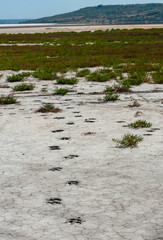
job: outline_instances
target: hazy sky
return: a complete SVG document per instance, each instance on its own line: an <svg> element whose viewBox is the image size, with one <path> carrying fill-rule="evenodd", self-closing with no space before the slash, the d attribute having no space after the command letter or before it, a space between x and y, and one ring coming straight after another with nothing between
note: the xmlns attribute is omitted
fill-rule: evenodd
<svg viewBox="0 0 163 240"><path fill-rule="evenodd" d="M72 11L77 10L84 7L91 6L95 6L101 4L105 5L114 4L125 4L146 3L163 3L163 0L0 0L1 1L0 6L0 19L8 19L33 18L37 18L55 15L56 14L64 13Z"/></svg>

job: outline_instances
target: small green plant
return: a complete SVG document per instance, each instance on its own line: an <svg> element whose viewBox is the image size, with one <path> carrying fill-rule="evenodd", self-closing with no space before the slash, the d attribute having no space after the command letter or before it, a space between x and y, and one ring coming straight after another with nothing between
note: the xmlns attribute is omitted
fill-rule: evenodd
<svg viewBox="0 0 163 240"><path fill-rule="evenodd" d="M25 73L15 74L11 75L13 76L8 76L7 79L8 82L16 82L23 81L25 77L29 76L32 74L29 72L23 72Z"/></svg>
<svg viewBox="0 0 163 240"><path fill-rule="evenodd" d="M36 87L32 84L27 84L23 83L23 84L18 85L13 88L14 91L23 91L32 90Z"/></svg>
<svg viewBox="0 0 163 240"><path fill-rule="evenodd" d="M44 104L40 109L35 112L47 113L50 112L56 113L62 111L58 108L55 108L53 104Z"/></svg>
<svg viewBox="0 0 163 240"><path fill-rule="evenodd" d="M4 97L6 96L1 96L0 99L0 104L12 104L17 103L17 101L13 96L9 95L8 96Z"/></svg>
<svg viewBox="0 0 163 240"><path fill-rule="evenodd" d="M153 125L149 122L141 120L137 120L136 122L128 124L129 127L134 128L148 128L152 126Z"/></svg>
<svg viewBox="0 0 163 240"><path fill-rule="evenodd" d="M127 147L135 147L137 146L139 142L143 141L143 138L141 136L130 134L126 134L121 138L123 139L111 139L118 145L116 146Z"/></svg>
<svg viewBox="0 0 163 240"><path fill-rule="evenodd" d="M105 82L109 80L109 79L107 74L102 74L98 72L92 72L94 73L90 73L87 77L88 82L89 81L100 82Z"/></svg>
<svg viewBox="0 0 163 240"><path fill-rule="evenodd" d="M47 89L46 88L42 88L41 91L43 92L47 92Z"/></svg>
<svg viewBox="0 0 163 240"><path fill-rule="evenodd" d="M3 76L3 74L0 74L0 78L4 77Z"/></svg>
<svg viewBox="0 0 163 240"><path fill-rule="evenodd" d="M154 83L159 84L163 84L163 72L159 71L152 74L152 79Z"/></svg>
<svg viewBox="0 0 163 240"><path fill-rule="evenodd" d="M76 77L84 77L90 74L90 70L88 69L85 69L81 70L76 73Z"/></svg>
<svg viewBox="0 0 163 240"><path fill-rule="evenodd" d="M32 73L33 77L38 78L40 80L55 80L53 79L57 78L56 73L53 73L52 70L48 69L40 69L36 70L34 73L33 71L33 75Z"/></svg>
<svg viewBox="0 0 163 240"><path fill-rule="evenodd" d="M114 94L113 92L106 92L105 97L105 99L104 97L105 101L114 101L118 100L119 96L118 94Z"/></svg>
<svg viewBox="0 0 163 240"><path fill-rule="evenodd" d="M67 78L59 78L58 80L57 78L57 83L60 84L62 84L73 85L78 83L78 80L75 78L65 79Z"/></svg>
<svg viewBox="0 0 163 240"><path fill-rule="evenodd" d="M58 95L65 95L70 91L68 89L64 88L59 88L61 89L56 89L55 93Z"/></svg>

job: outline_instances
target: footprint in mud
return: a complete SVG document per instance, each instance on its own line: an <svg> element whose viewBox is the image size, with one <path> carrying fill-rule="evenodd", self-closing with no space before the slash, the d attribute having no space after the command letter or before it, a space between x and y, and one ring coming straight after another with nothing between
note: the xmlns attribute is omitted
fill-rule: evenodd
<svg viewBox="0 0 163 240"><path fill-rule="evenodd" d="M146 130L146 132L154 132L154 130L150 129L152 130Z"/></svg>
<svg viewBox="0 0 163 240"><path fill-rule="evenodd" d="M88 132L83 134L86 136L91 135L95 135L97 133L93 132Z"/></svg>
<svg viewBox="0 0 163 240"><path fill-rule="evenodd" d="M60 150L60 147L58 146L49 146L50 150Z"/></svg>
<svg viewBox="0 0 163 240"><path fill-rule="evenodd" d="M63 158L67 159L71 159L79 157L78 155L69 155Z"/></svg>
<svg viewBox="0 0 163 240"><path fill-rule="evenodd" d="M160 130L160 128L151 128L151 130L156 131L156 130Z"/></svg>
<svg viewBox="0 0 163 240"><path fill-rule="evenodd" d="M68 125L74 125L74 122L67 122L69 123L65 123Z"/></svg>
<svg viewBox="0 0 163 240"><path fill-rule="evenodd" d="M86 121L84 122L87 122L92 123L96 121L96 118L89 118L84 120Z"/></svg>
<svg viewBox="0 0 163 240"><path fill-rule="evenodd" d="M52 205L57 204L61 204L62 203L62 199L58 198L51 198L46 202Z"/></svg>
<svg viewBox="0 0 163 240"><path fill-rule="evenodd" d="M71 113L77 114L81 113L79 112L81 111L75 111Z"/></svg>
<svg viewBox="0 0 163 240"><path fill-rule="evenodd" d="M69 181L65 184L72 185L78 185L79 183L79 181Z"/></svg>
<svg viewBox="0 0 163 240"><path fill-rule="evenodd" d="M52 131L53 133L57 133L65 131L61 129Z"/></svg>
<svg viewBox="0 0 163 240"><path fill-rule="evenodd" d="M117 121L117 123L125 123L125 121Z"/></svg>
<svg viewBox="0 0 163 240"><path fill-rule="evenodd" d="M64 119L65 119L65 117L56 117L52 119L59 119L57 120Z"/></svg>
<svg viewBox="0 0 163 240"><path fill-rule="evenodd" d="M152 136L152 134L142 134L145 136Z"/></svg>
<svg viewBox="0 0 163 240"><path fill-rule="evenodd" d="M78 218L72 218L68 219L68 222L71 224L82 224L82 220L79 216Z"/></svg>
<svg viewBox="0 0 163 240"><path fill-rule="evenodd" d="M50 168L49 171L61 171L63 169L60 167L52 167L54 168Z"/></svg>
<svg viewBox="0 0 163 240"><path fill-rule="evenodd" d="M73 109L75 107L67 107L67 109Z"/></svg>
<svg viewBox="0 0 163 240"><path fill-rule="evenodd" d="M82 117L82 115L76 115L75 117L77 118L78 117Z"/></svg>
<svg viewBox="0 0 163 240"><path fill-rule="evenodd" d="M68 137L64 137L60 138L60 140L70 140L72 138Z"/></svg>

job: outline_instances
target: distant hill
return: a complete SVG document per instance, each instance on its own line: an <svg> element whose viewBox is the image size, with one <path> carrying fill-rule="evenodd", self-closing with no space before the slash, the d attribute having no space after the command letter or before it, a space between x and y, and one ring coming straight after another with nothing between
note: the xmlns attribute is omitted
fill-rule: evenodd
<svg viewBox="0 0 163 240"><path fill-rule="evenodd" d="M17 23L31 20L32 21L31 19L0 19L0 24L17 24Z"/></svg>
<svg viewBox="0 0 163 240"><path fill-rule="evenodd" d="M36 20L30 21L27 22L30 23L47 23L70 24L142 24L163 23L163 4L133 4L129 5L99 5L95 7L88 7L72 12L64 14L55 15L50 17L41 18Z"/></svg>

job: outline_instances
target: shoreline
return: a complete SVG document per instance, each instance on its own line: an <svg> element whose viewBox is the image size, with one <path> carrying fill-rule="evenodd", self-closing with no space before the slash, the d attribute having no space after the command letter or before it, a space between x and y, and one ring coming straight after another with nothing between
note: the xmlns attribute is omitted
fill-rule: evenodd
<svg viewBox="0 0 163 240"><path fill-rule="evenodd" d="M129 29L127 30L136 29L144 29L159 28L163 28L163 24L142 24L114 25L88 25L62 24L37 24L17 24L5 25L6 24L2 25L4 26L0 25L0 34L3 33L11 34L22 33L40 33L59 32L69 32L73 31L77 32L86 31L94 31L101 30L106 31L104 30L119 29Z"/></svg>

